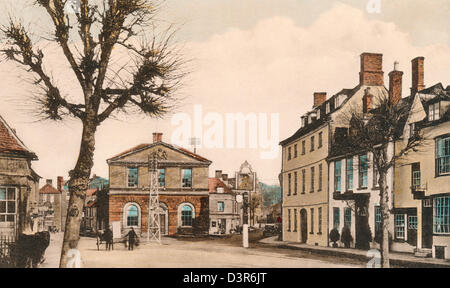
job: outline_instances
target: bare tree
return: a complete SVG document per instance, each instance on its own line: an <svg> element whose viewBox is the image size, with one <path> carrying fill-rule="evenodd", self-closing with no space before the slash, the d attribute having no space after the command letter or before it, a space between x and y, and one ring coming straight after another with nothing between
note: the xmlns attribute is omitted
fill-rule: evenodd
<svg viewBox="0 0 450 288"><path fill-rule="evenodd" d="M77 79L82 92L78 101L71 101L61 90L44 67L44 51L36 47L31 38L31 33L22 22L11 18L8 24L0 28L6 43L0 52L4 55L4 59L17 63L33 76L33 83L38 89L39 93L34 99L38 105L37 110L43 119L60 120L67 117L77 118L83 125L79 155L74 169L69 172L69 190L70 196L62 251L60 261L60 267L66 267L68 250L77 247L79 238L79 231L86 191L93 163L96 131L102 122L120 112L129 113L142 112L151 117L160 117L173 109L175 102L175 93L185 75L183 68L185 63L179 53L172 44L174 30L170 27L161 34L155 33L158 22L155 18L158 4L150 0L80 0L74 15L67 14L66 5L71 1L65 0L36 0L34 4L46 11L54 27L51 38L59 46ZM115 65L112 50L125 52L120 55L120 61L126 59L125 64ZM148 37L148 32L152 32L152 37Z"/></svg>
<svg viewBox="0 0 450 288"><path fill-rule="evenodd" d="M381 249L382 267L389 268L389 216L391 212L389 206L389 198L387 176L389 169L393 168L397 161L412 151L418 151L424 140L423 135L419 129L407 140L400 150L390 152L388 148L390 144L401 140L403 136L403 128L410 112L410 104L405 100L393 105L388 97L378 97L376 107L366 113L361 112L361 109L351 109L349 113L345 117L349 119L349 141L345 142L352 147L353 151L362 151L371 152L373 156L373 168L377 170L378 176L378 183L380 190L380 206L382 218L381 240L380 243Z"/></svg>

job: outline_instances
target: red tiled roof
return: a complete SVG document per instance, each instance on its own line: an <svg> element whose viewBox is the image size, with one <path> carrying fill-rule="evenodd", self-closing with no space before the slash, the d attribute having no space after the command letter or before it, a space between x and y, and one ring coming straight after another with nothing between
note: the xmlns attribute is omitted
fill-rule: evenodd
<svg viewBox="0 0 450 288"><path fill-rule="evenodd" d="M13 129L11 129L4 119L0 115L0 152L13 153L25 154L31 156L33 158L37 158L35 154L28 149L22 141L18 138Z"/></svg>
<svg viewBox="0 0 450 288"><path fill-rule="evenodd" d="M197 159L201 161L209 161L209 160L195 153L193 153L193 152L181 147L175 147L178 149L188 154L192 157Z"/></svg>
<svg viewBox="0 0 450 288"><path fill-rule="evenodd" d="M106 160L111 160L131 153L136 152L142 149L149 147L153 145L157 145L161 144L167 147L171 148L175 150L179 150L179 151L192 157L198 160L207 162L211 162L211 161L193 152L181 147L163 142L157 142L159 143L147 144L149 143L140 144L132 148L118 154Z"/></svg>
<svg viewBox="0 0 450 288"><path fill-rule="evenodd" d="M130 153L137 151L147 146L152 145L150 144L140 144L132 148L118 154L106 160L110 160L127 154Z"/></svg>
<svg viewBox="0 0 450 288"><path fill-rule="evenodd" d="M224 188L224 192L227 193L231 193L231 191L220 179L216 178L208 178L208 183L209 193L217 193L217 188L220 187Z"/></svg>
<svg viewBox="0 0 450 288"><path fill-rule="evenodd" d="M90 189L86 190L86 196L89 197L93 195L94 195L97 190L98 189Z"/></svg>
<svg viewBox="0 0 450 288"><path fill-rule="evenodd" d="M42 194L60 194L60 192L55 188L51 185L49 184L45 184L41 189L40 187L39 193Z"/></svg>

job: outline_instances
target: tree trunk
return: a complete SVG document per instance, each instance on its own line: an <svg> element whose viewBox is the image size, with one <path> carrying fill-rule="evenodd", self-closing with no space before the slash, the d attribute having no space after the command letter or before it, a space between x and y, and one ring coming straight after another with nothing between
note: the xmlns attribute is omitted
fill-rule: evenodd
<svg viewBox="0 0 450 288"><path fill-rule="evenodd" d="M381 264L383 268L389 268L390 264L389 263L389 201L388 188L386 184L386 171L379 171L379 175L380 179L379 178L380 194L380 205L382 220L381 239L380 243L381 253Z"/></svg>
<svg viewBox="0 0 450 288"><path fill-rule="evenodd" d="M67 253L70 249L76 249L79 239L80 226L89 179L92 167L93 167L93 158L95 146L95 134L97 126L94 117L88 117L83 122L83 130L79 154L75 169L69 172L69 189L70 197L68 205L63 244L60 261L60 268L66 268L68 260Z"/></svg>

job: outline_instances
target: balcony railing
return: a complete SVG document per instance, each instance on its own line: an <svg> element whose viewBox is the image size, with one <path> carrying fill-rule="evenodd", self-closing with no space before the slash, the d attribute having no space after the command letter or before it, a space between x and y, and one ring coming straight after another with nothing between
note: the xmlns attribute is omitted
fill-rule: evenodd
<svg viewBox="0 0 450 288"><path fill-rule="evenodd" d="M414 197L414 199L423 199L425 197L425 193L427 190L427 184L423 185L415 185L410 187L411 189L411 191Z"/></svg>

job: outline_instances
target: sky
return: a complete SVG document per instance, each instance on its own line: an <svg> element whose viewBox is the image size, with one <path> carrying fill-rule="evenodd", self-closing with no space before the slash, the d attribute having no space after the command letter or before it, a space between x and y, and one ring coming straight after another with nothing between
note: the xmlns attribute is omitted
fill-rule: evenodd
<svg viewBox="0 0 450 288"><path fill-rule="evenodd" d="M201 126L205 132L211 125L208 117L225 121L226 115L240 113L267 116L267 122L274 113L279 120L274 131L279 141L288 137L299 128L301 115L312 108L313 92L326 91L330 97L342 89L356 87L359 77L359 55L364 52L383 53L383 66L386 84L395 60L399 62L399 69L403 71L403 97L407 96L411 85L411 58L425 56L425 85L430 86L439 82L450 86L450 16L450 1L445 0L297 0L166 0L158 17L159 23L174 23L178 30L176 39L187 59L192 59L189 65L191 71L180 94L183 100L177 110L163 119L155 119L134 115L108 120L98 128L93 173L108 177L107 159L138 144L152 142L152 132L162 132L164 141L171 142L173 134L183 128L173 124L177 113L183 113L195 122L194 107L202 107ZM73 168L79 151L81 125L73 119L62 122L37 121L27 100L34 90L24 79L27 74L10 63L0 62L0 114L17 132L19 136L40 158L32 166L45 179L61 175L67 178L69 170ZM217 148L199 147L197 153L211 160L210 175L217 169L232 175L246 159L257 172L259 180L269 184L277 183L281 165L281 150L271 159L263 159L260 153L268 150L260 145L253 149L248 143L242 148ZM9 14L24 20L37 35L51 28L51 23L42 9L31 5L32 0L4 0L0 5L0 23L6 23ZM46 70L51 72L60 88L69 97L79 93L79 88L58 47L46 47ZM373 1L381 4L367 7ZM188 142L184 147L191 148Z"/></svg>

